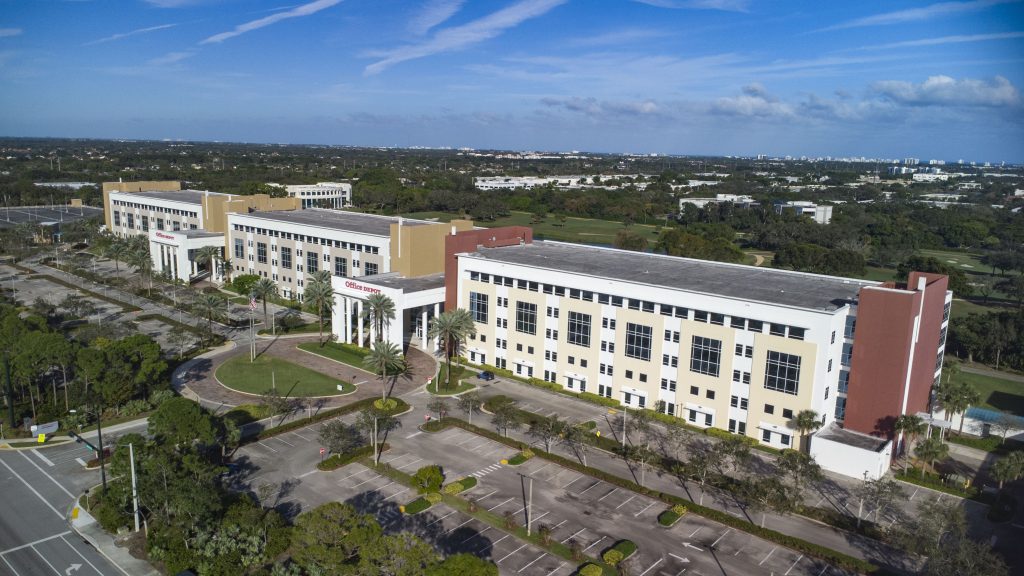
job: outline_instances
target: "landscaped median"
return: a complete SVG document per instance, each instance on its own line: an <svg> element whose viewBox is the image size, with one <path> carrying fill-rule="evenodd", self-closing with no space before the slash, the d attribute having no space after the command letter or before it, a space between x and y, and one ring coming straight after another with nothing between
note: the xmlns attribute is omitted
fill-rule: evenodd
<svg viewBox="0 0 1024 576"><path fill-rule="evenodd" d="M358 368L362 370L368 370L364 364L364 359L370 350L353 345L333 342L327 342L322 346L316 342L306 342L298 345L298 349Z"/></svg>
<svg viewBox="0 0 1024 576"><path fill-rule="evenodd" d="M883 569L871 563L795 537L762 527L743 519L715 509L704 507L679 496L645 488L634 482L555 454L545 452L537 448L532 448L536 456L617 486L661 501L671 506L684 505L689 511L724 525L746 532L752 535L787 547L809 556L816 557L841 569L862 574L885 574ZM486 429L481 428L454 417L449 417L441 421L433 421L423 425L421 429L430 432L440 431L450 426L455 426L517 449L522 450L528 447L525 443L505 437Z"/></svg>
<svg viewBox="0 0 1024 576"><path fill-rule="evenodd" d="M381 399L364 399L342 407L322 411L310 417L297 419L282 425L261 431L253 440L260 440L301 428L316 423L338 417L372 407L379 403ZM394 407L386 410L387 414L392 416L403 413L409 409L409 405L404 401L398 398L389 398L394 401Z"/></svg>
<svg viewBox="0 0 1024 576"><path fill-rule="evenodd" d="M657 520L660 525L666 527L673 527L688 511L687 507L681 504L677 504L665 510L658 516Z"/></svg>
<svg viewBox="0 0 1024 576"><path fill-rule="evenodd" d="M267 393L274 389L284 396L293 397L318 397L343 395L355 392L355 387L350 383L335 379L321 373L272 356L259 356L253 361L246 355L236 355L223 363L216 371L217 380L230 389L245 393L258 395Z"/></svg>
<svg viewBox="0 0 1024 576"><path fill-rule="evenodd" d="M351 451L338 454L333 454L318 464L317 468L322 471L332 471L363 458L369 457L373 455L373 445L366 445ZM390 448L386 443L380 446L381 454Z"/></svg>
<svg viewBox="0 0 1024 576"><path fill-rule="evenodd" d="M620 540L603 552L602 557L606 564L613 566L617 566L622 562L626 560L636 553L637 549L637 545L629 539L625 540Z"/></svg>

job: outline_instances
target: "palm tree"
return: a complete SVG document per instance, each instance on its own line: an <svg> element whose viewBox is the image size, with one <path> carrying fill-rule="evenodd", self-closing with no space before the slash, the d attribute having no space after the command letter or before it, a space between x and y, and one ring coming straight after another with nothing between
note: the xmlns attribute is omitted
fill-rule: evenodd
<svg viewBox="0 0 1024 576"><path fill-rule="evenodd" d="M193 304L196 313L208 319L208 328L212 335L212 323L215 316L219 316L225 307L225 299L217 294L202 294L197 298Z"/></svg>
<svg viewBox="0 0 1024 576"><path fill-rule="evenodd" d="M147 250L146 252L133 252L129 257L128 263L133 267L141 278L148 281L148 295L151 296L153 284L154 268L150 254Z"/></svg>
<svg viewBox="0 0 1024 576"><path fill-rule="evenodd" d="M327 312L333 310L334 302L334 296L333 289L330 283L314 281L307 284L303 293L303 299L306 304L316 310L318 316L319 326L319 346L324 346L323 333L324 318Z"/></svg>
<svg viewBox="0 0 1024 576"><path fill-rule="evenodd" d="M962 435L962 431L964 424L964 416L967 409L971 406L977 404L980 400L980 395L978 391L967 382L962 380L958 381L948 382L940 387L937 397L944 409L953 414L960 414L961 418L958 434Z"/></svg>
<svg viewBox="0 0 1024 576"><path fill-rule="evenodd" d="M268 322L267 299L278 295L278 288L276 283L270 279L265 277L259 279L252 288L252 295L262 301L264 314L264 325ZM275 331L276 334L276 326Z"/></svg>
<svg viewBox="0 0 1024 576"><path fill-rule="evenodd" d="M451 358L461 354L463 344L468 337L476 334L476 328L472 317L466 309L457 309L445 312L434 318L429 328L428 337L432 339L437 338L441 344L441 349L445 355L447 370L445 382L445 387L449 387L451 376Z"/></svg>
<svg viewBox="0 0 1024 576"><path fill-rule="evenodd" d="M376 341L372 346L364 361L364 365L372 370L380 377L382 384L382 401L387 402L387 389L386 380L388 376L397 376L408 368L404 357L396 345L387 341Z"/></svg>
<svg viewBox="0 0 1024 576"><path fill-rule="evenodd" d="M999 490L1002 491L1005 483L1016 480L1024 473L1024 453L1018 451L999 459L992 466L990 470L993 479L999 482Z"/></svg>
<svg viewBox="0 0 1024 576"><path fill-rule="evenodd" d="M330 283L331 276L329 270L319 270L312 274L312 282Z"/></svg>
<svg viewBox="0 0 1024 576"><path fill-rule="evenodd" d="M949 456L949 446L936 438L927 438L915 447L914 454L921 460L926 461L934 473L934 464L936 460L942 460ZM923 469L921 474L923 477Z"/></svg>
<svg viewBox="0 0 1024 576"><path fill-rule="evenodd" d="M807 409L799 411L792 421L792 426L800 434L802 448L805 443L807 434L818 429L822 426L819 416L814 410ZM809 450L809 446L803 448Z"/></svg>
<svg viewBox="0 0 1024 576"><path fill-rule="evenodd" d="M396 315L394 302L386 295L379 293L375 293L367 297L364 314L364 318L370 321L375 331L377 341L383 340L383 331L390 326L391 321L395 319Z"/></svg>
<svg viewBox="0 0 1024 576"><path fill-rule="evenodd" d="M197 251L194 257L194 261L199 265L208 265L211 276L211 280L216 274L215 269L219 260L221 257L222 248L217 246L204 246Z"/></svg>
<svg viewBox="0 0 1024 576"><path fill-rule="evenodd" d="M115 270L118 275L119 273L119 265L120 261L125 259L128 254L129 250L127 243L120 239L115 239L103 249L103 255L111 259L115 262Z"/></svg>
<svg viewBox="0 0 1024 576"><path fill-rule="evenodd" d="M906 414L897 417L894 423L894 431L898 434L902 434L910 440L904 442L903 452L908 452L912 449L917 437L925 432L927 428L926 423L919 416ZM906 474L909 457L904 463L904 474Z"/></svg>

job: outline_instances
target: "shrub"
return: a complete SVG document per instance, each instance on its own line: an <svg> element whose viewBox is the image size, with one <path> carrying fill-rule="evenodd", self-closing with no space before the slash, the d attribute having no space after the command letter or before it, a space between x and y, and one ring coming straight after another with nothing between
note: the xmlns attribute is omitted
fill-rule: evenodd
<svg viewBox="0 0 1024 576"><path fill-rule="evenodd" d="M471 476L462 479L458 482L463 485L465 491L466 490L471 489L477 485L478 481L476 477Z"/></svg>
<svg viewBox="0 0 1024 576"><path fill-rule="evenodd" d="M175 396L174 392L170 390L156 390L151 393L148 400L150 405L154 408L156 408L166 400Z"/></svg>
<svg viewBox="0 0 1024 576"><path fill-rule="evenodd" d="M602 557L605 562L611 566L615 566L624 559L624 555L619 551L614 549L610 549L603 553Z"/></svg>
<svg viewBox="0 0 1024 576"><path fill-rule="evenodd" d="M465 488L461 482L457 481L444 486L443 492L448 495L455 495L465 490Z"/></svg>
<svg viewBox="0 0 1024 576"><path fill-rule="evenodd" d="M684 516L688 511L687 507L681 504L677 504L671 507L671 511L680 516Z"/></svg>
<svg viewBox="0 0 1024 576"><path fill-rule="evenodd" d="M413 475L412 480L414 485L420 493L436 492L440 490L443 483L444 477L441 467L437 465L429 465L421 468Z"/></svg>
<svg viewBox="0 0 1024 576"><path fill-rule="evenodd" d="M442 495L436 492L432 492L427 494L423 498L426 500L432 505L439 504L442 500Z"/></svg>
<svg viewBox="0 0 1024 576"><path fill-rule="evenodd" d="M334 454L329 457L316 466L322 471L331 471L346 465L358 459L369 456L373 454L373 447L368 445L346 453ZM384 445L381 449L382 451L386 449L388 445Z"/></svg>
<svg viewBox="0 0 1024 576"><path fill-rule="evenodd" d="M578 570L579 576L603 576L603 571L602 567L596 564L591 563L587 563Z"/></svg>
<svg viewBox="0 0 1024 576"><path fill-rule="evenodd" d="M680 515L676 513L673 509L669 509L660 513L657 519L658 523L663 526L668 527L672 526L680 519Z"/></svg>
<svg viewBox="0 0 1024 576"><path fill-rule="evenodd" d="M392 398L388 398L387 400L375 400L373 403L374 407L380 410L390 411L394 411L398 405L396 399Z"/></svg>
<svg viewBox="0 0 1024 576"><path fill-rule="evenodd" d="M430 507L431 503L424 497L420 497L404 506L402 510L406 515L413 515L423 511Z"/></svg>
<svg viewBox="0 0 1024 576"><path fill-rule="evenodd" d="M130 400L123 405L120 411L122 415L132 417L147 412L150 408L150 404L144 400Z"/></svg>
<svg viewBox="0 0 1024 576"><path fill-rule="evenodd" d="M614 545L611 549L619 551L623 555L623 559L629 558L631 556L635 553L637 549L637 545L633 541L629 540L621 540Z"/></svg>
<svg viewBox="0 0 1024 576"><path fill-rule="evenodd" d="M527 448L522 451L522 453L523 457L527 459L533 458L535 455L531 448Z"/></svg>

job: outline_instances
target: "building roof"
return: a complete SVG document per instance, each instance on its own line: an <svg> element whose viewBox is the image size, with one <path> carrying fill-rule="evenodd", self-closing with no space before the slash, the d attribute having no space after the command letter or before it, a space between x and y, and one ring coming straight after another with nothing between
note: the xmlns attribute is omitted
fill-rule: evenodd
<svg viewBox="0 0 1024 576"><path fill-rule="evenodd" d="M194 229L196 230L188 229L190 230L169 231L174 234L180 234L188 238L198 238L219 237L223 237L224 233L212 232L200 229Z"/></svg>
<svg viewBox="0 0 1024 576"><path fill-rule="evenodd" d="M405 293L410 293L441 288L445 286L445 280L444 273L438 273L424 276L414 277L406 277L394 272L384 274L368 276L361 276L353 279L365 284L401 290Z"/></svg>
<svg viewBox="0 0 1024 576"><path fill-rule="evenodd" d="M399 222L399 217L384 216L337 210L309 208L301 210L277 211L256 211L241 215L256 218L344 231L348 231L377 236L390 236L390 224ZM418 220L402 219L403 225L412 226L429 225L435 223Z"/></svg>
<svg viewBox="0 0 1024 576"><path fill-rule="evenodd" d="M881 451L889 441L887 439L876 437L843 428L833 422L817 431L814 436L866 450L877 452Z"/></svg>
<svg viewBox="0 0 1024 576"><path fill-rule="evenodd" d="M835 311L855 299L861 287L880 284L875 282L749 266L573 244L544 241L536 241L531 244L493 248L481 248L473 254L484 259L614 280L638 283L685 291L820 311Z"/></svg>
<svg viewBox="0 0 1024 576"><path fill-rule="evenodd" d="M177 202L190 204L201 205L203 196L208 195L226 196L226 194L215 192L194 190L169 191L153 191L131 192L126 193L132 196L150 198L160 200Z"/></svg>

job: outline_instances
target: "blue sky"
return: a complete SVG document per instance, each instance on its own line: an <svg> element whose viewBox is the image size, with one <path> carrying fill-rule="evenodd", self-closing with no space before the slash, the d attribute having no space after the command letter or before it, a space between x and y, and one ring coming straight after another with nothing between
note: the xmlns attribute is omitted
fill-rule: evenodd
<svg viewBox="0 0 1024 576"><path fill-rule="evenodd" d="M391 146L427 146L691 154L854 155L1024 162L1024 2L979 0L928 2L880 1L689 0L0 0L0 135L215 140Z"/></svg>

